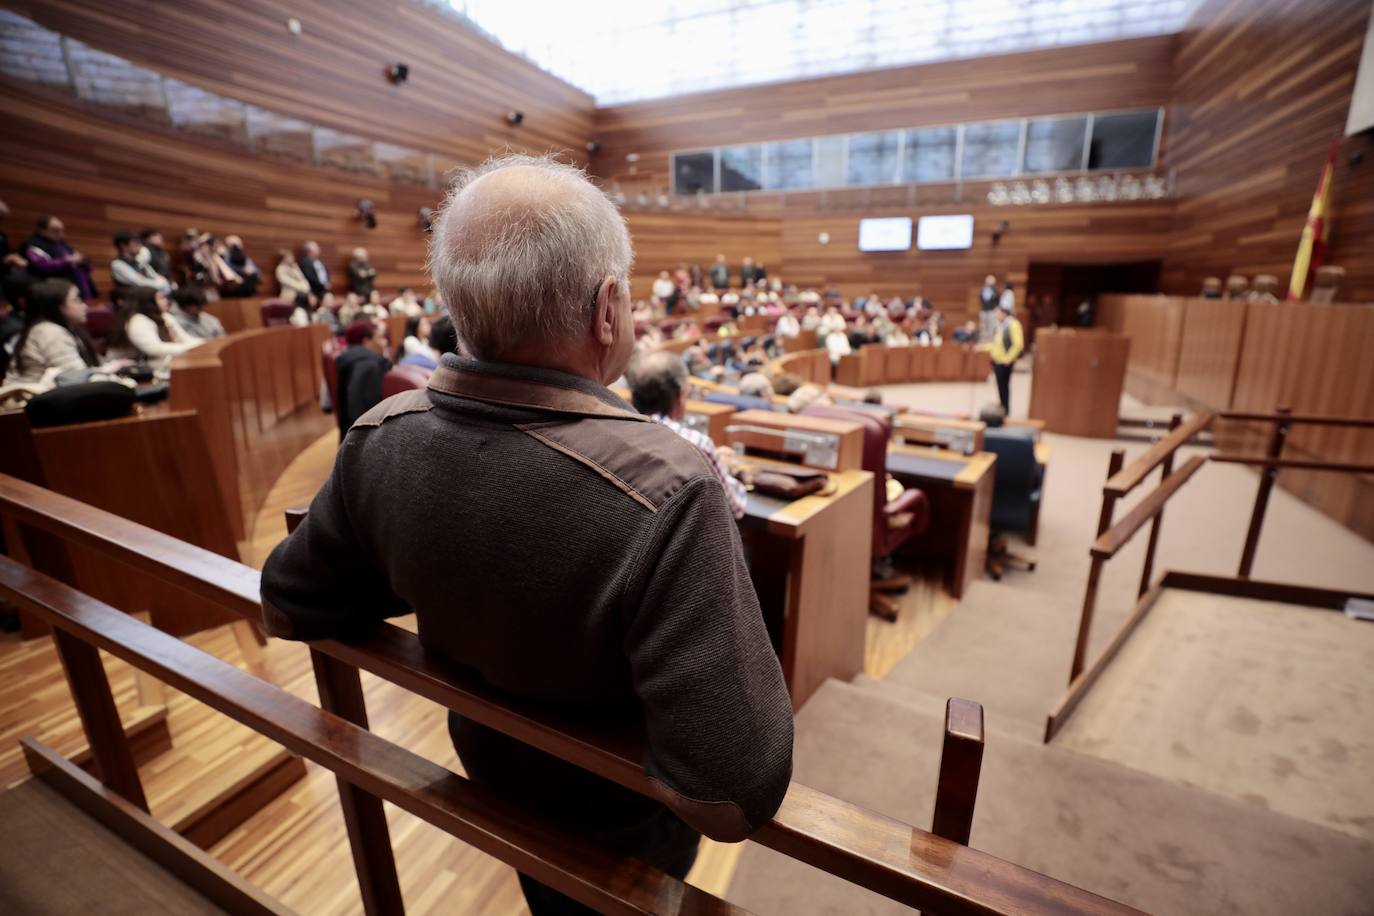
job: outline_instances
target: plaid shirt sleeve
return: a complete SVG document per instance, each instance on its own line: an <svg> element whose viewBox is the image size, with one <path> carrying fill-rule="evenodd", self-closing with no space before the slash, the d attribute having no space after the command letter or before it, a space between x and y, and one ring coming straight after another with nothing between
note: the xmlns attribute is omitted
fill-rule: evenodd
<svg viewBox="0 0 1374 916"><path fill-rule="evenodd" d="M734 518L738 520L744 516L747 503L747 491L745 485L729 473L721 460L713 442L705 435L661 415L655 415L651 419L669 428L692 444L702 453L714 475L722 484Z"/></svg>

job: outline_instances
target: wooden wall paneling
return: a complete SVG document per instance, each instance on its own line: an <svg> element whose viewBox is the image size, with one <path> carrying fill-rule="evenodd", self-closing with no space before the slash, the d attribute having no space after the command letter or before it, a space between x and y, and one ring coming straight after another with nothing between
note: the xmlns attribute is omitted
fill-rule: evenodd
<svg viewBox="0 0 1374 916"><path fill-rule="evenodd" d="M1127 337L1131 340L1126 386L1132 395L1148 403L1174 403L1186 300L1175 297L1129 295L1108 295L1100 298L1098 305L1098 327Z"/></svg>
<svg viewBox="0 0 1374 916"><path fill-rule="evenodd" d="M1216 411L1230 408L1245 327L1248 305L1245 301L1194 299L1185 300L1183 330L1178 355L1176 391L1192 401Z"/></svg>
<svg viewBox="0 0 1374 916"><path fill-rule="evenodd" d="M1273 273L1286 286L1308 208L1332 140L1342 134L1371 4L1349 0L1206 0L1178 40L1165 142L1169 167L1176 171L1180 198L1163 280L1166 291L1196 296L1206 275ZM1349 155L1374 148L1367 137L1343 140L1334 189L1335 229L1328 261L1344 265L1348 271L1343 299L1374 299L1374 259L1367 257L1374 224L1369 192L1374 185L1369 162L1351 165Z"/></svg>
<svg viewBox="0 0 1374 916"><path fill-rule="evenodd" d="M1046 431L1070 435L1111 438L1116 435L1119 407L1131 341L1126 337L1098 331L1046 328L1041 331L1035 353L1029 415L1044 421Z"/></svg>
<svg viewBox="0 0 1374 916"><path fill-rule="evenodd" d="M890 383L907 382L911 377L911 354L915 347L903 346L888 348L885 357L885 364L884 383Z"/></svg>
<svg viewBox="0 0 1374 916"><path fill-rule="evenodd" d="M479 161L496 149L567 150L574 161L585 161L584 145L592 136L593 102L590 96L498 46L467 25L413 0L301 0L288 11L302 21L303 33L293 36L284 26L285 9L269 0L188 0L175 4L135 0L122 7L117 26L110 18L108 6L92 0L14 2L6 5L46 27L179 80L289 116L364 137L441 152L467 162ZM385 66L398 61L410 64L409 81L397 87L385 79ZM526 113L518 128L505 124L504 115L513 108Z"/></svg>
<svg viewBox="0 0 1374 916"><path fill-rule="evenodd" d="M271 371L270 379L275 394L276 410L273 424L294 412L297 405L291 371L291 338L297 335L272 334L267 336L272 345L268 352L268 358Z"/></svg>
<svg viewBox="0 0 1374 916"><path fill-rule="evenodd" d="M935 349L935 376L938 381L952 381L962 379L964 372L964 355L962 346L954 343L946 343Z"/></svg>
<svg viewBox="0 0 1374 916"><path fill-rule="evenodd" d="M658 211L626 211L625 216L634 246L635 263L631 279L632 294L637 298L648 299L652 282L662 270L672 270L678 263L697 264L706 272L718 254L725 254L732 272L732 285L739 286L738 272L742 259L747 256L764 265L770 275L787 277L782 252L781 220L776 217L735 216Z"/></svg>
<svg viewBox="0 0 1374 916"><path fill-rule="evenodd" d="M207 354L202 356L191 350L175 362L175 384L170 386L169 405L173 411L195 410L206 441L219 494L235 540L245 538L247 521L239 485L239 462L235 445L237 432L234 416L234 388L219 357Z"/></svg>
<svg viewBox="0 0 1374 916"><path fill-rule="evenodd" d="M602 147L592 160L593 173L629 187L669 187L669 153L730 144L1027 116L1161 106L1167 103L1172 83L1173 35L894 68L698 93L600 108L595 112L595 131ZM639 156L634 163L625 158L631 152Z"/></svg>
<svg viewBox="0 0 1374 916"><path fill-rule="evenodd" d="M914 347L910 357L910 377L912 381L929 381L934 379L936 374L935 364L938 349L933 347Z"/></svg>

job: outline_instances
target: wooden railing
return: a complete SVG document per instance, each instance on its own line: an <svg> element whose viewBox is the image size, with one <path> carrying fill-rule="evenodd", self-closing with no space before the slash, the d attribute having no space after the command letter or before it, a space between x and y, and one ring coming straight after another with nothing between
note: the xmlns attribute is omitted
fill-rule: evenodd
<svg viewBox="0 0 1374 916"><path fill-rule="evenodd" d="M327 640L310 643L324 710L312 706L16 562L0 559L0 592L59 631L58 649L81 674L73 685L106 785L136 804L142 798L121 729L109 725L109 688L95 649L106 649L336 773L366 912L399 912L401 900L380 802L389 801L579 900L608 912L736 912L734 908L634 861L609 854L530 818L450 772L369 733L358 670L368 671L507 735L650 796L638 735L553 720L548 714L461 677L424 651L415 635L386 623L365 641L345 643ZM977 760L981 758L981 713L974 704L951 702L936 810L937 833L927 832L793 782L775 818L750 839L899 902L935 913L1136 912L1120 904L962 845L971 824ZM16 479L0 475L0 520L11 545L26 525L100 552L255 621L261 614L256 570Z"/></svg>
<svg viewBox="0 0 1374 916"><path fill-rule="evenodd" d="M1163 586L1154 579L1154 561L1165 504L1208 461L1249 465L1262 469L1237 575L1239 581L1249 580L1270 496L1279 472L1286 468L1354 474L1374 474L1374 463L1284 459L1281 454L1290 428L1299 423L1374 429L1374 419L1294 415L1286 406L1271 414L1251 412L1202 412L1184 422L1178 414L1171 419L1170 432L1125 467L1123 450L1112 452L1102 498L1097 537L1090 548L1091 564L1085 591L1067 691L1047 720L1045 739L1048 743L1150 608ZM1148 522L1152 525L1134 610L1090 667L1086 661L1103 565L1117 554ZM1191 457L1176 472L1173 467L1176 451L1202 433L1210 430L1217 419L1274 424L1268 450L1264 456L1217 454ZM1160 484L1113 524L1116 502L1142 484L1156 468L1161 468ZM1274 594L1287 587L1276 583L1264 583Z"/></svg>

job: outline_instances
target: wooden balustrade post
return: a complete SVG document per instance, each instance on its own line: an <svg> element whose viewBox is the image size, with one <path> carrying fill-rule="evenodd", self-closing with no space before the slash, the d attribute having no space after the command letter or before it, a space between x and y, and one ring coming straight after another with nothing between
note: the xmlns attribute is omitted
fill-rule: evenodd
<svg viewBox="0 0 1374 916"><path fill-rule="evenodd" d="M1069 680L1070 685L1084 669L1092 621L1095 610L1096 596L1103 560L1094 556L1086 588ZM1097 534L1098 538L1111 527L1115 503L1118 497L1104 490ZM1116 449L1110 455L1107 476L1108 480L1124 466L1124 450Z"/></svg>
<svg viewBox="0 0 1374 916"><path fill-rule="evenodd" d="M52 635L101 780L105 786L145 812L149 810L139 776L98 649L55 626Z"/></svg>
<svg viewBox="0 0 1374 916"><path fill-rule="evenodd" d="M369 916L405 913L383 804L379 798L338 777L336 781L365 914ZM322 708L365 729L369 728L365 701L358 669L311 648L310 652ZM306 517L305 509L288 509L285 514L288 533L293 532Z"/></svg>
<svg viewBox="0 0 1374 916"><path fill-rule="evenodd" d="M1137 597L1143 596L1150 586L1157 543L1162 522L1163 508L1153 519ZM1161 484L1167 479L1172 472L1175 452L1170 452L1163 460L1161 468ZM1169 424L1169 432L1176 430L1182 422L1182 417L1181 413L1175 413Z"/></svg>
<svg viewBox="0 0 1374 916"><path fill-rule="evenodd" d="M1264 467L1260 472L1257 492L1238 572L1238 578L1249 579L1252 568L1271 492L1280 470L1277 466ZM1286 420L1280 420L1275 423L1268 450L1268 457L1272 459L1280 458L1291 424ZM1277 408L1277 414L1286 415L1291 413L1291 408L1286 406Z"/></svg>
<svg viewBox="0 0 1374 916"><path fill-rule="evenodd" d="M968 845L980 778L984 741L983 707L978 702L951 697L947 702L944 735L931 832L961 845Z"/></svg>

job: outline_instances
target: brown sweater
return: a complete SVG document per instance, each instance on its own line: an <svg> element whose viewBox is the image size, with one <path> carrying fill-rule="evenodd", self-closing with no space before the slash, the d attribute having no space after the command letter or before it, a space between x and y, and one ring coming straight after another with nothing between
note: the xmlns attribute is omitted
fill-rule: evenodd
<svg viewBox="0 0 1374 916"><path fill-rule="evenodd" d="M359 633L383 617L414 611L423 645L505 691L579 713L640 717L647 737L646 768L674 813L712 838L737 841L768 821L782 801L791 777L792 713L780 668L769 642L725 494L696 449L671 431L648 420L604 387L559 372L475 362L448 354L425 390L388 398L359 420L343 441L331 476L316 495L304 524L269 556L261 580L270 631L289 638L308 639ZM656 815L656 805L473 723L458 721L452 727L460 756L472 777L593 828L614 830Z"/></svg>

